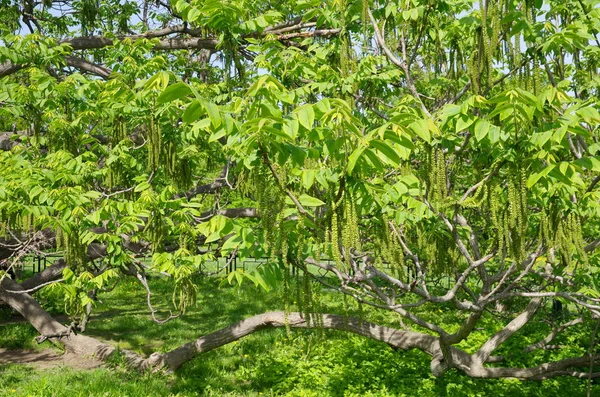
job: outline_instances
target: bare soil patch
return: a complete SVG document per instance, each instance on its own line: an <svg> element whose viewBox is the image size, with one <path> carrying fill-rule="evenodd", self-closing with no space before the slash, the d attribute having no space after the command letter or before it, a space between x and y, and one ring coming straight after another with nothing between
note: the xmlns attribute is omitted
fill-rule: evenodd
<svg viewBox="0 0 600 397"><path fill-rule="evenodd" d="M0 364L25 364L34 366L40 369L49 369L57 367L66 367L87 370L100 367L102 363L91 358L84 358L68 352L61 355L52 350L47 350L39 351L19 349L6 349L0 348Z"/></svg>

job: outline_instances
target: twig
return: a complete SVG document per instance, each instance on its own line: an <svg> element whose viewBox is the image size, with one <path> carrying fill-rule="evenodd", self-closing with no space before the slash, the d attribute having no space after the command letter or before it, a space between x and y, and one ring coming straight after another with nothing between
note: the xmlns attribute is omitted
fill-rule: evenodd
<svg viewBox="0 0 600 397"><path fill-rule="evenodd" d="M57 283L63 282L66 280L62 278L60 279L51 281L44 283L41 284L33 288L24 290L3 290L6 292L15 294L19 294L30 293L35 292L46 286Z"/></svg>
<svg viewBox="0 0 600 397"><path fill-rule="evenodd" d="M178 318L182 313L175 315L173 315L171 311L169 317L163 320L157 319L155 313L158 311L153 308L151 301L151 297L152 293L148 284L146 277L141 272L137 271L136 273L136 277L144 287L147 293L147 305L152 317L153 321L160 325L162 325L173 319Z"/></svg>
<svg viewBox="0 0 600 397"><path fill-rule="evenodd" d="M396 57L387 46L385 42L384 37L375 20L370 9L368 7L367 12L374 29L376 41L382 49L390 61L399 67L404 71L407 86L414 98L418 101L422 111L429 117L432 115L421 100L420 96L411 78L409 69L406 58L406 44L403 35L401 41L404 60L401 60Z"/></svg>

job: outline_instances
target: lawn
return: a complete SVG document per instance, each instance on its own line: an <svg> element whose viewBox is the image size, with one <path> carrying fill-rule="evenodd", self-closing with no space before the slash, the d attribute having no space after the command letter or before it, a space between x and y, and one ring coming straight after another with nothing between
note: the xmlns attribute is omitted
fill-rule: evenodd
<svg viewBox="0 0 600 397"><path fill-rule="evenodd" d="M40 370L28 366L12 364L0 366L0 396L195 396L199 395L214 396L487 396L586 396L586 380L556 378L541 382L522 382L515 380L482 380L468 378L453 370L439 378L430 375L428 356L418 351L395 351L383 344L339 331L299 330L272 329L262 331L198 357L174 374L140 373L130 370L116 357L104 368L86 371L63 368ZM199 290L198 301L185 315L162 326L151 321L142 288L132 280L124 282L111 292L103 294L86 333L124 348L147 354L157 350L164 351L242 319L265 311L283 309L284 303L280 293L267 293L248 283L238 287L231 286L216 278L202 278L197 280ZM52 348L47 341L38 347L33 340L37 333L27 323L14 323L0 326L0 348ZM151 282L155 306L166 309L170 299L169 283L155 277ZM325 290L322 299L329 312L356 312L357 308L334 299ZM61 308L52 293L45 293L46 307L58 315ZM364 316L377 316L378 321L398 327L397 318L367 311ZM430 314L441 317L454 315L450 310ZM593 385L592 395L600 395L600 385ZM11 314L5 310L0 313L6 320ZM517 355L504 352L514 360L519 360Z"/></svg>

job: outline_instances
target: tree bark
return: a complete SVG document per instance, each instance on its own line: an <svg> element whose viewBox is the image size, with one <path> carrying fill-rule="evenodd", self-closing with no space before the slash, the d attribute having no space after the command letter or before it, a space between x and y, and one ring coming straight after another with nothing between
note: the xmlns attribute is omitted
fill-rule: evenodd
<svg viewBox="0 0 600 397"><path fill-rule="evenodd" d="M309 328L310 326L302 314L295 312L288 313L287 318L284 312L280 311L260 314L243 320L235 324L202 337L192 342L183 345L169 352L162 354L155 353L149 357L145 367L166 367L173 371L198 355L232 342L259 330L270 328L285 327L287 323L291 328ZM359 319L332 314L322 314L320 320L316 322L323 328L341 330L353 333L383 342L396 349L408 350L416 348L433 356L438 338L433 336L416 332L400 330L378 325Z"/></svg>
<svg viewBox="0 0 600 397"><path fill-rule="evenodd" d="M18 312L42 335L66 334L69 329L50 316L28 293L17 294L8 292L5 290L13 290L17 291L25 289L20 285L9 278L5 278L0 285L0 298ZM105 359L115 351L115 348L109 345L92 338L82 335L76 335L72 333L59 339L68 349L76 353L91 356L95 356L101 359Z"/></svg>

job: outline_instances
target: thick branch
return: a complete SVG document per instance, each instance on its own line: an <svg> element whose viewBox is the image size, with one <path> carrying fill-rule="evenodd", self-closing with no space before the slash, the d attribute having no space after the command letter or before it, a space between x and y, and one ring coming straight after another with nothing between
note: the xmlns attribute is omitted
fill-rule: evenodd
<svg viewBox="0 0 600 397"><path fill-rule="evenodd" d="M66 263L62 258L50 266L46 268L41 272L37 273L33 276L28 279L23 281L21 284L22 289L26 290L33 289L41 285L49 282L54 281L62 277L63 270L67 267Z"/></svg>
<svg viewBox="0 0 600 397"><path fill-rule="evenodd" d="M85 59L73 56L66 56L65 59L67 65L78 69L101 77L107 80L112 72L111 70L103 66L95 64L86 60Z"/></svg>
<svg viewBox="0 0 600 397"><path fill-rule="evenodd" d="M10 75L18 71L26 66L26 64L14 64L10 62L5 62L7 63L0 64L0 78Z"/></svg>
<svg viewBox="0 0 600 397"><path fill-rule="evenodd" d="M95 64L79 57L73 56L66 56L65 61L68 66L99 76L106 79L111 75L111 70L103 66ZM7 61L6 63L0 65L0 78L10 75L26 67L28 63L16 64Z"/></svg>
<svg viewBox="0 0 600 397"><path fill-rule="evenodd" d="M515 318L501 330L491 337L478 351L475 356L481 363L485 362L492 352L507 340L532 319L542 302L542 298L533 298L530 302L525 310Z"/></svg>
<svg viewBox="0 0 600 397"><path fill-rule="evenodd" d="M239 339L261 329L289 326L295 328L306 328L310 327L305 318L299 313L292 312L287 315L283 312L268 312L241 321L233 325L202 337L193 342L188 343L164 354L153 354L148 360L147 366L163 366L173 370L179 367L199 354L209 351ZM318 321L323 328L347 331L386 343L394 348L406 350L416 348L433 355L437 337L410 331L403 331L387 327L381 326L354 318L331 314L323 314Z"/></svg>

